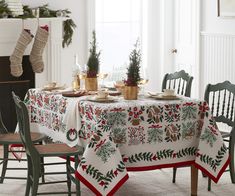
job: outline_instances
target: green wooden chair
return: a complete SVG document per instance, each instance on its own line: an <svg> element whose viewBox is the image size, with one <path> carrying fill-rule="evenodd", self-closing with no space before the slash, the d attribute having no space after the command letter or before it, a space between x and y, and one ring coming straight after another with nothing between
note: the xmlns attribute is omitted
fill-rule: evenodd
<svg viewBox="0 0 235 196"><path fill-rule="evenodd" d="M62 194L66 194L70 195L73 193L80 196L80 183L73 175L79 163L78 158L79 155L82 155L83 151L82 147L70 147L65 144L55 144L57 143L42 145L34 145L31 139L30 135L30 131L29 118L27 108L25 104L12 92L16 108L17 117L19 125L19 130L22 141L25 147L26 151L28 166L28 172L26 190L25 195L28 196L31 188L31 196L39 195L56 194L54 195ZM44 192L38 193L38 185L52 184L54 183L67 183L68 191L66 192ZM39 184L39 180L40 176L45 175L45 177L53 174L55 175L60 174L64 174L67 176L67 180L61 180L50 182L43 182ZM52 166L65 163L66 167L66 172L45 172L42 174L41 166ZM41 163L40 159L47 157L65 157L66 161L61 162L49 163ZM74 192L71 191L71 179L75 183L76 187L76 191ZM74 162L75 169L71 167L70 160L71 156L75 156L74 157L75 164Z"/></svg>
<svg viewBox="0 0 235 196"><path fill-rule="evenodd" d="M13 176L6 176L7 169L8 170L27 170L27 168L21 168L17 167L13 168L14 167L8 167L8 162L11 161L19 161L18 159L9 157L9 153L23 153L26 151L22 150L16 150L19 148L10 148L11 145L23 146L20 136L18 133L8 132L8 131L3 122L1 112L0 113L0 145L3 145L3 156L4 157L0 158L0 165L2 165L2 169L0 179L0 183L4 183L4 179L21 179L26 180L26 177L17 177L17 175ZM31 133L31 137L33 142L36 143L42 143L42 140L45 139L45 135L38 133ZM19 160L21 161L25 161L27 160L23 158ZM42 162L44 161L42 160L41 160Z"/></svg>
<svg viewBox="0 0 235 196"><path fill-rule="evenodd" d="M193 77L191 76L183 70L181 70L181 71L169 74L168 72L164 77L162 84L162 91L165 89L175 89L175 92L180 95L184 95L185 96L190 97L191 93L191 89Z"/></svg>
<svg viewBox="0 0 235 196"><path fill-rule="evenodd" d="M225 142L226 142L230 145L228 145L230 160L229 169L225 171L230 171L230 175L232 183L235 183L235 167L234 158L235 136L235 85L230 83L229 81L225 81L225 82L212 85L213 84L208 84L205 91L204 98L210 106L211 112L214 118L217 123L222 123L226 125L230 128L229 132L227 131L222 130L220 131L223 138ZM211 189L211 180L212 179L208 178L208 191L212 190Z"/></svg>
<svg viewBox="0 0 235 196"><path fill-rule="evenodd" d="M165 74L162 84L162 91L165 89L175 89L175 92L180 95L185 95L183 96L190 97L191 95L191 89L193 77L191 76L183 70L181 70L181 71L173 73L168 74L170 73ZM176 177L177 168L173 168L173 177L172 182L175 183Z"/></svg>

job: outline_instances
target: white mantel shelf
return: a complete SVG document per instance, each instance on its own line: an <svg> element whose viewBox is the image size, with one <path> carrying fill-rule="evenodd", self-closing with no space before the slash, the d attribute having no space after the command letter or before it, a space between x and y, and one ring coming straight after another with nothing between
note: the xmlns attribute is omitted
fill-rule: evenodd
<svg viewBox="0 0 235 196"><path fill-rule="evenodd" d="M35 80L36 87L40 87L44 85L46 81L61 81L61 61L62 47L63 25L63 21L69 18L33 18L23 19L8 18L6 19L0 19L0 56L10 56L14 49L17 41L22 30L23 29L30 29L31 33L35 36L38 25L43 26L48 24L49 30L49 37L48 42L44 51L43 58L45 66L43 73L39 74L36 74L36 82ZM34 39L27 48L24 55L29 55L31 50Z"/></svg>

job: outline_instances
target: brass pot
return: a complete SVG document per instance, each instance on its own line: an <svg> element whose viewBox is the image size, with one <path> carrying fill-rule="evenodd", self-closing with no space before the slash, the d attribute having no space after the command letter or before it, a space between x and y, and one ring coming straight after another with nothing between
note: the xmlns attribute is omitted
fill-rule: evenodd
<svg viewBox="0 0 235 196"><path fill-rule="evenodd" d="M85 78L85 89L88 91L97 91L98 87L98 85L97 78Z"/></svg>
<svg viewBox="0 0 235 196"><path fill-rule="evenodd" d="M129 100L137 100L138 94L138 86L125 86L124 88L124 92L123 96L124 94L124 99Z"/></svg>

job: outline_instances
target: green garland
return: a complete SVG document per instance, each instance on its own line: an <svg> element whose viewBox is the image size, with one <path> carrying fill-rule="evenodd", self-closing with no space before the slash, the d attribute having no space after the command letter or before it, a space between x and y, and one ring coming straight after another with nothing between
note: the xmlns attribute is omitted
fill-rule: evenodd
<svg viewBox="0 0 235 196"><path fill-rule="evenodd" d="M0 18L5 18L3 17L7 16L11 14L11 12L8 8L7 5L4 0L1 0L0 3Z"/></svg>
<svg viewBox="0 0 235 196"><path fill-rule="evenodd" d="M63 22L63 41L62 43L63 49L66 45L67 47L72 43L72 39L76 25L72 19L68 19ZM38 7L39 9L39 14L40 18L60 17L69 17L70 11L66 9L64 10L52 10L48 8L48 4ZM13 19L13 17L11 12L8 8L4 0L0 1L0 18L8 17ZM24 14L19 16L15 17L14 18L20 18L24 19L29 18L35 18L35 16L33 14L33 8L31 8L27 5L25 5L23 6Z"/></svg>

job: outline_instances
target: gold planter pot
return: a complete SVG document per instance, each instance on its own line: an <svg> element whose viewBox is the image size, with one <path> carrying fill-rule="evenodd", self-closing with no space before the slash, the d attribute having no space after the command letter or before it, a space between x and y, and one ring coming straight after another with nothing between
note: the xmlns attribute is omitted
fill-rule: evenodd
<svg viewBox="0 0 235 196"><path fill-rule="evenodd" d="M124 94L124 99L129 100L137 100L138 94L138 86L125 86L124 88L124 92L123 96Z"/></svg>
<svg viewBox="0 0 235 196"><path fill-rule="evenodd" d="M97 78L85 78L85 89L88 91L97 91L98 87L98 85Z"/></svg>

